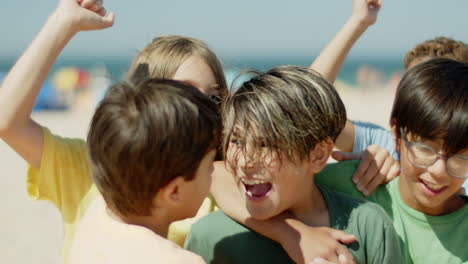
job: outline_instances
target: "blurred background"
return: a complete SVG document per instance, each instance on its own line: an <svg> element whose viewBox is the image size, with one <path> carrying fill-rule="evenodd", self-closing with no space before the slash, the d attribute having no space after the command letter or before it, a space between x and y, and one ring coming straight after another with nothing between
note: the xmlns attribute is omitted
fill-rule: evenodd
<svg viewBox="0 0 468 264"><path fill-rule="evenodd" d="M222 60L228 79L232 79L242 68L251 67L264 70L276 65L289 64L308 66L352 14L352 0L326 1L299 0L295 1L238 0L234 1L186 1L176 0L170 1L140 0L136 1L106 0L105 7L117 14L114 27L105 31L80 33L69 45L58 60L44 86L35 109L34 118L57 134L72 137L85 137L89 120L94 107L110 84L119 80L126 71L134 55L156 36L164 34L186 35L201 39L210 45ZM468 1L460 0L441 1L437 0L386 0L376 23L360 39L350 53L340 73L336 85L347 107L350 118L374 122L383 126L387 125L395 87L403 70L402 61L404 54L419 42L439 36L445 36L468 42L466 13L468 9ZM59 213L48 202L33 202L26 196L25 163L4 143L0 141L0 163L5 187L0 200L1 215L0 220L0 263L59 263L61 258L62 236L62 225ZM0 9L0 80L31 41L58 2L54 0L16 0L3 2Z"/></svg>

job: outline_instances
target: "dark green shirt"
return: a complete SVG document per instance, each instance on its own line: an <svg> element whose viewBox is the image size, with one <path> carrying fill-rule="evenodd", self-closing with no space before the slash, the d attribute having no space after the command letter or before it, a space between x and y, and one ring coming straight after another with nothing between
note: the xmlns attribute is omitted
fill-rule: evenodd
<svg viewBox="0 0 468 264"><path fill-rule="evenodd" d="M345 231L356 236L357 241L347 247L355 258L356 263L403 263L403 258L400 250L399 241L389 218L378 205L358 199L320 187L322 193L326 201L329 210L331 227ZM266 263L293 263L281 246L277 243L232 220L222 212L218 211L206 216L193 225L191 232L186 241L186 248L202 256L207 263L253 263L257 264Z"/></svg>

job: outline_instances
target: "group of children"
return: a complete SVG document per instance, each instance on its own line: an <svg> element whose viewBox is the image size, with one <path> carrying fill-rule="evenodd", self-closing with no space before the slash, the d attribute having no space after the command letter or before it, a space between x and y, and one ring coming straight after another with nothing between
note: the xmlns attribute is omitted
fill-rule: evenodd
<svg viewBox="0 0 468 264"><path fill-rule="evenodd" d="M343 103L332 85L347 54L355 42L376 19L381 5L380 0L354 0L352 16L309 68L294 66L276 67L264 73L250 71L248 80L235 91L229 94L221 64L215 54L201 41L187 37L173 36L158 37L136 56L129 69L126 80L111 87L93 115L87 140L62 138L32 120L30 115L39 90L56 58L74 35L81 31L103 29L113 25L114 13L107 14L101 0L60 0L58 6L34 40L7 75L0 89L0 137L29 163L27 189L31 197L50 201L61 211L65 229L64 262L72 263L290 263L467 263L468 257L465 235L468 231L468 200L461 188L468 174L468 70L468 46L443 37L420 44L405 57L405 67L408 71L399 84L390 119L391 131L364 123L348 121ZM359 152L360 161L345 161L327 165L334 147L346 151ZM333 153L337 159L344 160L346 153ZM188 252L175 244L184 245Z"/></svg>

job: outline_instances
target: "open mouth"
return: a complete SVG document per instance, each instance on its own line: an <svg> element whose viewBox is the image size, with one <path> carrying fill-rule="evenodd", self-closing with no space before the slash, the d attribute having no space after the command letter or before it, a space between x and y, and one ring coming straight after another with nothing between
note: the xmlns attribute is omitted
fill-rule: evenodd
<svg viewBox="0 0 468 264"><path fill-rule="evenodd" d="M259 200L264 198L268 195L272 188L272 184L271 183L264 180L255 179L251 180L249 180L245 178L241 178L241 181L244 187L245 193L247 197L253 200Z"/></svg>
<svg viewBox="0 0 468 264"><path fill-rule="evenodd" d="M441 193L446 189L447 189L447 186L434 184L423 180L420 180L421 184L422 183L424 191L428 194L432 196L434 196Z"/></svg>

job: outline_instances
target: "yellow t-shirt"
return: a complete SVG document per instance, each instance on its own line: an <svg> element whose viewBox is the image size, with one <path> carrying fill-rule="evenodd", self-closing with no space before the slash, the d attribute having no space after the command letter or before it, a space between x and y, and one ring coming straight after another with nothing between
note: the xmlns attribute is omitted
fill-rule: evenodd
<svg viewBox="0 0 468 264"><path fill-rule="evenodd" d="M86 142L81 139L64 138L59 136L53 135L47 128L43 128L44 141L43 150L40 168L36 169L28 165L27 180L27 190L30 197L36 200L48 200L58 208L61 213L64 226L64 243L63 260L67 259L69 250L78 222L83 215L86 209L98 194L98 190L92 182L90 168L90 163L88 158ZM193 222L199 218L217 209L213 198L209 196L205 200L195 218L185 220L173 223L170 227L168 237L169 239L182 246Z"/></svg>

